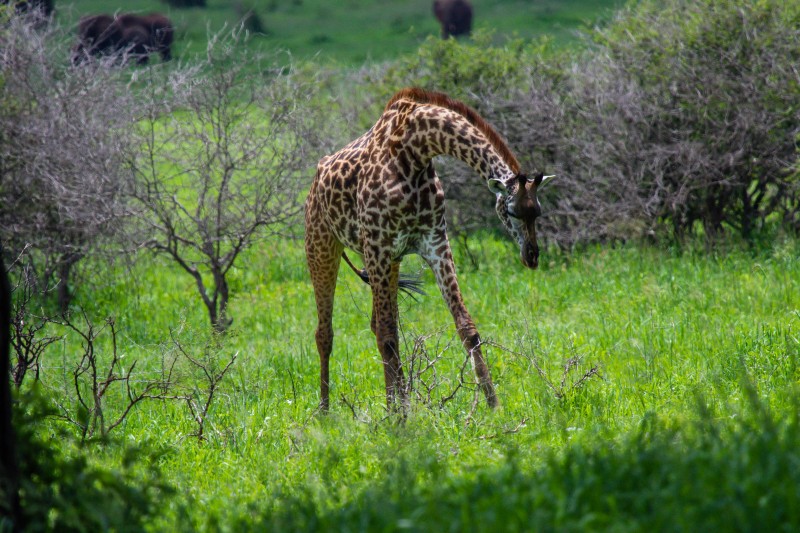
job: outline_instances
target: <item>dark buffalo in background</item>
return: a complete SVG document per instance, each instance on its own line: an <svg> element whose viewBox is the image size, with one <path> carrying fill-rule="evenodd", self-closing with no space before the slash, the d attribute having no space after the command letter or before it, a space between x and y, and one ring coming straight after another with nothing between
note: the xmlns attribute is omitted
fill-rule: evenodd
<svg viewBox="0 0 800 533"><path fill-rule="evenodd" d="M45 17L49 19L51 17L54 10L54 0L20 0L16 1L10 0L0 0L0 5L13 5L17 13L29 13L35 10L40 12Z"/></svg>
<svg viewBox="0 0 800 533"><path fill-rule="evenodd" d="M471 31L473 12L471 4L466 0L435 0L433 4L433 11L442 28L442 38L453 36L469 35Z"/></svg>
<svg viewBox="0 0 800 533"><path fill-rule="evenodd" d="M171 47L174 36L174 28L171 22L166 16L155 13L146 15L122 14L114 16L105 14L83 17L78 24L78 42L73 50L73 63L77 64L93 56L113 55L124 51L136 58L138 64L147 64L150 53L159 53L164 61L171 60Z"/></svg>

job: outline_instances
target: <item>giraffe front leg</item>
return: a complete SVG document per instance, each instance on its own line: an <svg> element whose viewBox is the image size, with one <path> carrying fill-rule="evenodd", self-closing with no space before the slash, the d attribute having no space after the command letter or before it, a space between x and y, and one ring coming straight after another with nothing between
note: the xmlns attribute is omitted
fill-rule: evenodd
<svg viewBox="0 0 800 533"><path fill-rule="evenodd" d="M435 249L437 253L425 254L423 257L435 273L437 284L450 311L464 348L472 359L474 368L480 387L484 394L488 405L493 408L499 407L499 403L491 377L490 371L482 352L480 336L474 323L463 301L458 283L450 246L445 237L443 241Z"/></svg>

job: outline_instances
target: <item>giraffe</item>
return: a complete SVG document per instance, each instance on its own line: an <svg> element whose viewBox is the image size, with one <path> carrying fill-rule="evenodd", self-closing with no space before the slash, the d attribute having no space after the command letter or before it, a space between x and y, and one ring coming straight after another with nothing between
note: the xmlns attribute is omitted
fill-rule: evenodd
<svg viewBox="0 0 800 533"><path fill-rule="evenodd" d="M464 161L482 177L496 197L496 211L504 226L519 245L521 262L533 270L539 263L534 220L542 213L536 192L551 176L536 175L531 177L521 172L519 163L498 133L471 108L441 93L406 87L391 98L379 119L368 131L333 154L321 158L305 204L306 254L319 318L315 338L320 358L320 410L329 410L329 361L333 345L332 312L341 257L370 285L373 299L371 326L383 362L387 407L390 411L399 402L404 410L408 403L407 388L399 355L397 299L400 263L405 255L419 254L435 274L436 282L451 314L464 348L472 359L474 370L489 407L500 405L482 349L478 331L462 299L445 224L444 193L431 161L437 155L449 155ZM365 267L360 273L343 253L346 247L362 255Z"/></svg>

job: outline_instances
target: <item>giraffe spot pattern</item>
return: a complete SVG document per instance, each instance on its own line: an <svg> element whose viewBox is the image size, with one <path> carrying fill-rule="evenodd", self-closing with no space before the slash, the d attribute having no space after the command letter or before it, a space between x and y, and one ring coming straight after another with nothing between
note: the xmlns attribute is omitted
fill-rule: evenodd
<svg viewBox="0 0 800 533"><path fill-rule="evenodd" d="M305 205L306 235L306 252L317 305L318 325L315 336L321 363L321 408L328 408L328 360L332 351L333 333L331 320L337 273L344 247L362 254L373 295L372 329L376 336L383 361L387 387L387 403L391 405L394 395L404 395L402 368L397 351L397 277L402 256L413 253L421 254L434 271L438 285L455 321L459 334L473 359L475 369L489 404L495 406L497 401L489 372L482 355L477 330L462 301L446 231L443 189L432 165L433 157L444 154L460 159L473 168L484 180L495 179L511 184L519 174L519 164L499 135L472 109L439 93L430 93L415 89L404 89L393 97L376 123L366 132L335 153L321 159ZM498 195L497 212L515 238L526 233L526 229L511 221L507 212L511 204Z"/></svg>

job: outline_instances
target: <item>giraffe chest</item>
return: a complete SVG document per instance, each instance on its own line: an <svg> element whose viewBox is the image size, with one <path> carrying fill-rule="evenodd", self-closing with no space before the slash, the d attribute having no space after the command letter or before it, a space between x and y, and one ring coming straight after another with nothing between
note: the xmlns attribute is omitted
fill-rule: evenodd
<svg viewBox="0 0 800 533"><path fill-rule="evenodd" d="M364 181L357 196L357 236L361 245L380 250L396 259L406 255L418 252L420 242L426 239L430 234L444 229L444 199L440 184L433 174L432 179L417 180L401 179L385 179L379 182Z"/></svg>

